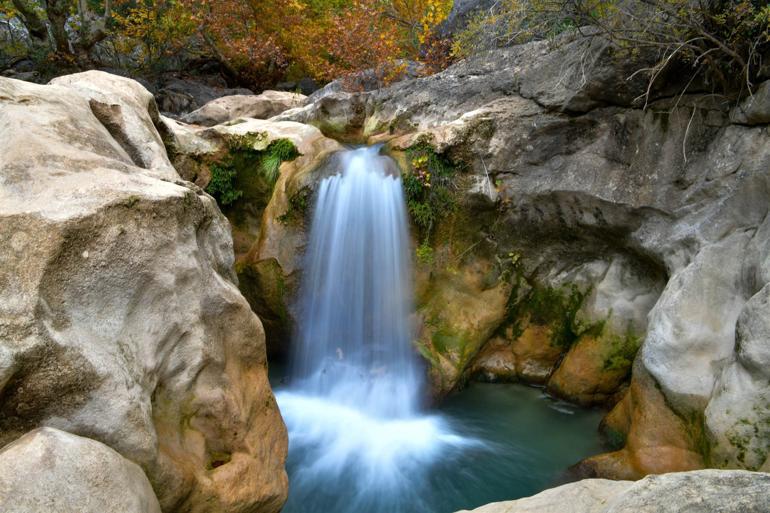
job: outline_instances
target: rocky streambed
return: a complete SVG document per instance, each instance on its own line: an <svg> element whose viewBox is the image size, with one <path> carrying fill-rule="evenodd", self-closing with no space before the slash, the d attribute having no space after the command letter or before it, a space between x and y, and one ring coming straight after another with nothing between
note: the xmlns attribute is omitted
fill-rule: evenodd
<svg viewBox="0 0 770 513"><path fill-rule="evenodd" d="M286 353L314 189L332 172L340 141L380 145L401 164L413 234L418 335L415 345L429 371L432 397L445 398L475 380L540 384L552 395L577 404L610 408L601 425L616 449L584 460L576 468L584 476L629 480L666 472L696 471L631 481L581 481L514 504L492 505L481 511L665 511L706 504L732 511L767 511L770 462L770 220L770 80L739 105L696 92L680 96L665 87L654 90L645 109L634 101L647 85L630 80L626 64L599 38L530 43L473 57L431 77L400 82L382 90L301 98L270 95L225 100L182 121L160 116L153 98L139 83L97 71L70 75L44 86L0 78L0 392L0 467L16 470L0 473L0 510L15 511L78 510L87 496L98 512L100 501L116 500L128 511L279 512L287 496L286 432L267 379L267 353L278 360ZM67 481L67 491L42 485ZM94 467L111 470L91 480Z"/></svg>

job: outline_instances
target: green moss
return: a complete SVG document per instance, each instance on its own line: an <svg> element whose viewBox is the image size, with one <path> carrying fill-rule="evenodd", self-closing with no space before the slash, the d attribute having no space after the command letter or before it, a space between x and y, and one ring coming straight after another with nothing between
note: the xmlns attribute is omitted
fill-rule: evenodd
<svg viewBox="0 0 770 513"><path fill-rule="evenodd" d="M230 165L213 164L210 168L211 178L206 188L207 192L212 195L221 206L231 205L243 195L243 190L236 189L235 182L237 170Z"/></svg>
<svg viewBox="0 0 770 513"><path fill-rule="evenodd" d="M595 328L593 325L586 327L581 326L576 320L577 313L584 302L587 292L581 291L577 286L559 287L542 286L536 285L529 292L518 307L520 317L527 315L531 323L551 327L552 332L551 341L552 346L568 349L586 332Z"/></svg>
<svg viewBox="0 0 770 513"><path fill-rule="evenodd" d="M625 334L621 335L612 333L606 334L608 350L603 365L603 369L607 371L626 370L630 371L634 359L642 342L641 338L629 329Z"/></svg>
<svg viewBox="0 0 770 513"><path fill-rule="evenodd" d="M468 338L465 334L454 331L444 326L435 330L431 338L431 343L433 347L438 353L446 355L452 354L456 358L452 358L458 371L462 371L469 361L473 353L473 348Z"/></svg>
<svg viewBox="0 0 770 513"><path fill-rule="evenodd" d="M433 262L433 248L425 242L424 242L418 246L416 250L416 256L419 263L426 265L431 265Z"/></svg>
<svg viewBox="0 0 770 513"><path fill-rule="evenodd" d="M305 186L295 193L289 198L287 210L282 215L278 217L279 222L284 224L295 223L300 223L305 220L309 209L312 197L312 190L309 186Z"/></svg>
<svg viewBox="0 0 770 513"><path fill-rule="evenodd" d="M279 139L272 142L263 153L261 157L260 170L265 178L268 182L274 184L277 180L281 163L285 161L291 161L298 157L299 153L293 143L287 139Z"/></svg>
<svg viewBox="0 0 770 513"><path fill-rule="evenodd" d="M256 199L265 206L269 198L278 176L278 171L281 163L295 159L300 154L292 142L286 139L275 140L261 150L257 148L264 146L265 133L231 136L227 142L229 151L225 157L210 165L211 179L206 188L207 192L213 196L221 206L231 205L242 198L252 201Z"/></svg>

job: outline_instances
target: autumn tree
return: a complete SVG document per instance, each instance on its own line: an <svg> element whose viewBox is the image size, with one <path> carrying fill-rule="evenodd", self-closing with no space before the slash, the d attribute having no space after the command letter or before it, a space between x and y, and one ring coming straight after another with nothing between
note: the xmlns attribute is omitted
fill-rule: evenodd
<svg viewBox="0 0 770 513"><path fill-rule="evenodd" d="M121 55L131 57L123 60L123 66L150 73L162 71L179 55L186 52L189 56L195 54L195 42L191 39L195 36L196 26L195 19L180 1L174 0L116 0L113 17L114 21L111 31L112 45L115 49L115 60L121 60Z"/></svg>

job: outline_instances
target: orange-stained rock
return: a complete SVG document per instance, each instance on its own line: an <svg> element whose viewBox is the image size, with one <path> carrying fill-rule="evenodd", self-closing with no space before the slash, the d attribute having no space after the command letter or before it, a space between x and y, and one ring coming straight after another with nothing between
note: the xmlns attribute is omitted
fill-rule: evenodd
<svg viewBox="0 0 770 513"><path fill-rule="evenodd" d="M627 395L610 414L607 423L620 430L629 427L625 445L621 450L592 457L582 461L574 468L579 475L617 479L638 479L646 475L699 469L705 467L703 457L697 450L697 433L667 406L663 395L657 387L653 379L638 363L634 369L634 377Z"/></svg>
<svg viewBox="0 0 770 513"><path fill-rule="evenodd" d="M511 381L521 380L529 383L540 384L545 383L553 371L563 352L561 348L554 346L551 342L551 327L534 324L528 324L516 339L512 341L513 331L509 326L503 336L496 337L489 341L476 359L472 368L472 373L485 379L492 381L498 380Z"/></svg>
<svg viewBox="0 0 770 513"><path fill-rule="evenodd" d="M585 405L605 403L613 398L626 379L630 372L629 365L610 365L609 360L612 350L609 346L609 337L597 337L588 335L583 337L572 347L551 377L547 387L548 392L560 397Z"/></svg>

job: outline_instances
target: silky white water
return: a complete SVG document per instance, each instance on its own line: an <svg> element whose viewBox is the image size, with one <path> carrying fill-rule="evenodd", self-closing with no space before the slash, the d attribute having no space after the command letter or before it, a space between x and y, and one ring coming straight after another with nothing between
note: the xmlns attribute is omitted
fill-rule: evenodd
<svg viewBox="0 0 770 513"><path fill-rule="evenodd" d="M312 496L329 491L322 489L338 481L348 483L334 511L406 511L415 506L413 495L420 480L434 462L452 449L474 444L455 434L442 418L418 413L424 375L412 344L412 280L407 217L400 176L393 160L378 154L378 147L349 150L339 157L340 173L323 180L317 191L297 314L298 326L290 370L291 386L276 395L289 432L290 452L302 460L293 473L291 486L307 491L308 497L302 511L325 511L313 508Z"/></svg>

